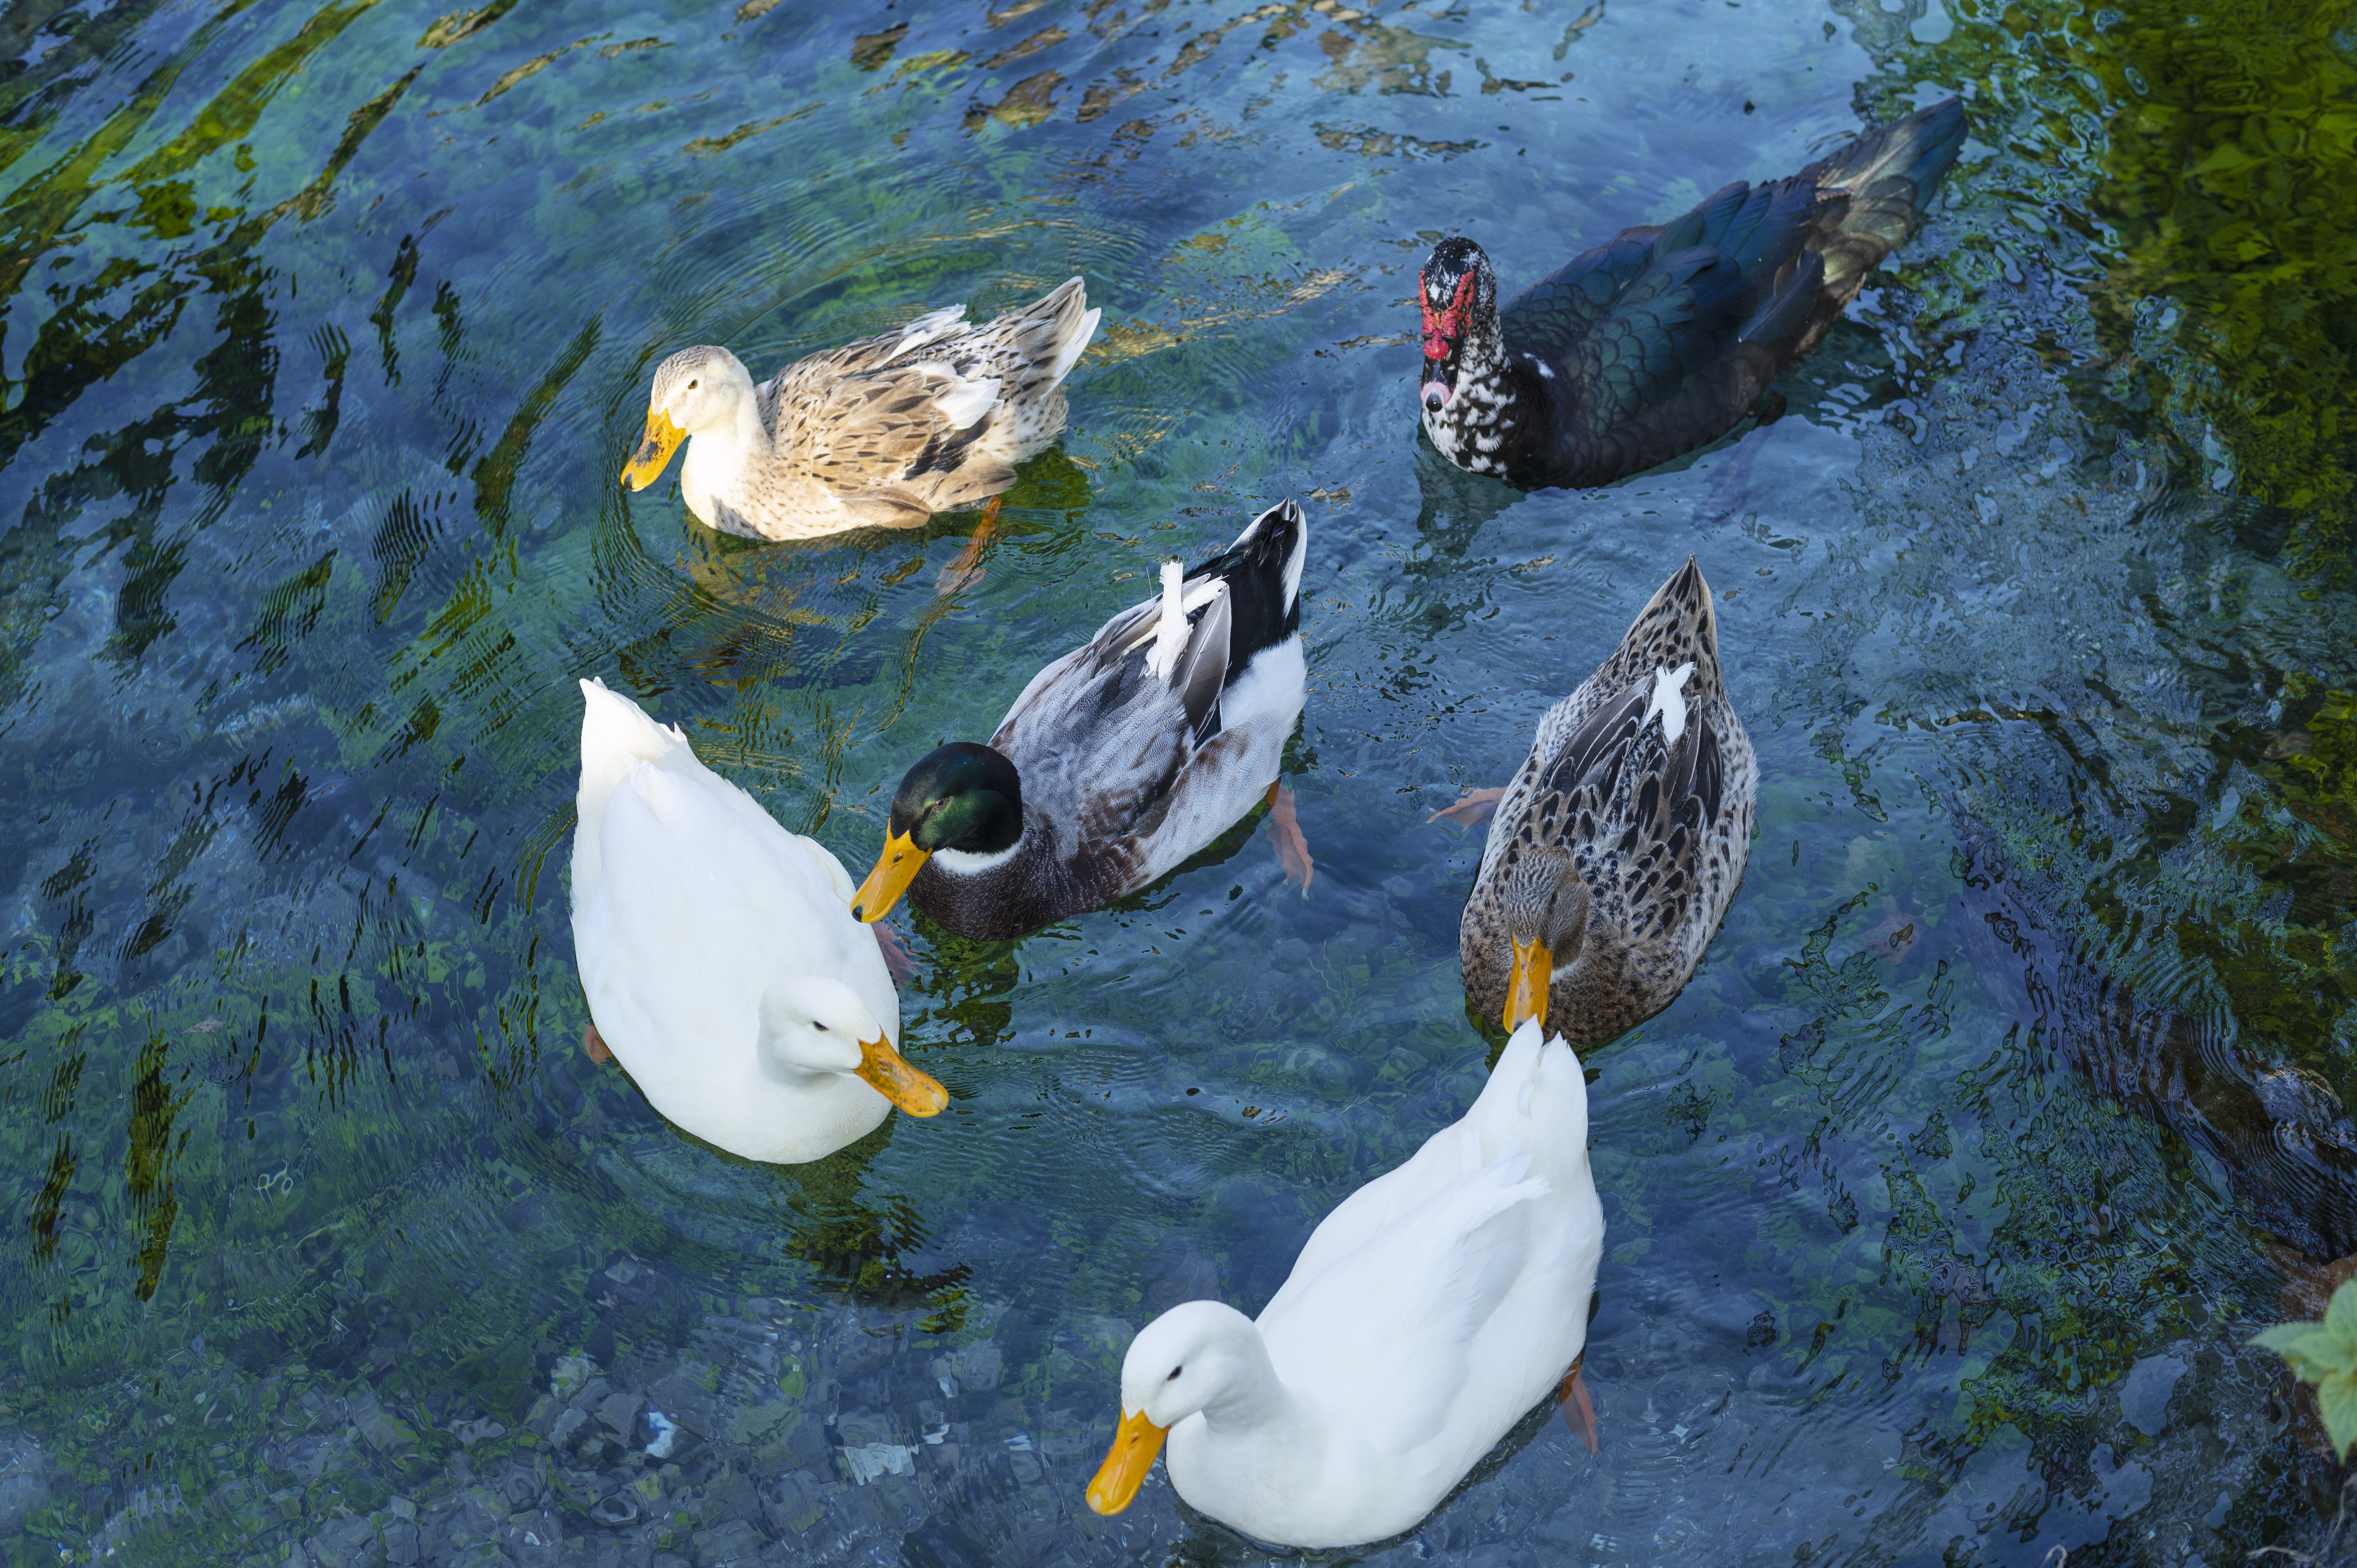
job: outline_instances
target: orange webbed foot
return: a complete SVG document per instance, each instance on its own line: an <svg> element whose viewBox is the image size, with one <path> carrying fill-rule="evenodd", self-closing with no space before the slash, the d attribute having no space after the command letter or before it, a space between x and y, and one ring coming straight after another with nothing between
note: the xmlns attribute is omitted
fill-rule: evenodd
<svg viewBox="0 0 2357 1568"><path fill-rule="evenodd" d="M1597 1420L1581 1376L1581 1360L1577 1359L1560 1383L1556 1398L1567 1427L1582 1438L1591 1455L1595 1455L1599 1451Z"/></svg>
<svg viewBox="0 0 2357 1568"><path fill-rule="evenodd" d="M889 973L897 986L906 984L917 975L918 968L904 938L888 922L879 920L871 925Z"/></svg>
<svg viewBox="0 0 2357 1568"><path fill-rule="evenodd" d="M591 1023L584 1026L583 1047L593 1062L602 1066L613 1060L613 1055L600 1036L595 1025Z"/></svg>
<svg viewBox="0 0 2357 1568"><path fill-rule="evenodd" d="M1880 900L1883 920L1863 935L1868 950L1895 968L1905 961L1918 933L1914 921L1902 915L1896 897L1886 896Z"/></svg>
<svg viewBox="0 0 2357 1568"><path fill-rule="evenodd" d="M936 585L937 596L945 597L980 582L986 574L982 563L996 531L1001 507L1001 498L994 496L985 504L974 531L958 556L940 572Z"/></svg>
<svg viewBox="0 0 2357 1568"><path fill-rule="evenodd" d="M1269 830L1276 856L1289 886L1297 876L1305 899L1314 873L1314 863L1297 822L1294 795L1278 781L1273 782L1265 800L1270 809Z"/></svg>
<svg viewBox="0 0 2357 1568"><path fill-rule="evenodd" d="M1426 824L1445 818L1468 828L1478 827L1490 821L1506 791L1503 787L1468 789L1456 803L1434 812Z"/></svg>

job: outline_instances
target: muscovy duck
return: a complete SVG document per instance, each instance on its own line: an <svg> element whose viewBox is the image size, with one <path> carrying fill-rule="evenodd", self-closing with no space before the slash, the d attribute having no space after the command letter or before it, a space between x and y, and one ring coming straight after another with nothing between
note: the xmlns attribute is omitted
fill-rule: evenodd
<svg viewBox="0 0 2357 1568"><path fill-rule="evenodd" d="M1914 231L1964 142L1962 104L1953 99L1921 110L1772 184L1732 183L1668 225L1625 228L1500 309L1491 261L1472 240L1454 236L1436 245L1419 276L1425 370L1420 392L1424 427L1439 451L1458 466L1523 489L1597 487L1712 442L1754 408L1779 371L1814 345L1883 259Z"/></svg>

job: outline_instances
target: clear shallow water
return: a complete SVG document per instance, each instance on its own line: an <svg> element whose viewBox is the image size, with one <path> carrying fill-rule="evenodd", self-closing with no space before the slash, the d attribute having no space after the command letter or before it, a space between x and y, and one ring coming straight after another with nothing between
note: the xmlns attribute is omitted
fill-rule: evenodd
<svg viewBox="0 0 2357 1568"><path fill-rule="evenodd" d="M1171 1302L1213 1293L1256 1311L1321 1213L1470 1103L1487 1047L1461 1008L1454 929L1480 841L1428 814L1518 762L1538 714L1592 666L1687 552L1719 590L1724 654L1766 779L1748 880L1695 983L1668 1012L1588 1057L1609 1242L1587 1362L1604 1448L1534 1421L1416 1534L1340 1559L1509 1562L2188 1562L2311 1538L2329 1487L2270 1360L2240 1348L2285 1289L2249 1180L2101 1067L2124 1052L2106 983L2252 1074L2287 1062L2348 1084L2352 823L2285 764L2298 679L2352 686L2350 604L2286 569L2286 519L2230 499L2232 460L2184 461L2100 371L2100 102L2054 63L2088 20L1706 4L1489 12L1050 5L476 14L388 5L16 14L7 168L0 696L6 698L5 1319L16 1366L0 1386L0 1538L12 1560L425 1562L1254 1562L1263 1554L1154 1485L1117 1520L1084 1509L1128 1333ZM1006 945L915 931L907 1048L958 1101L811 1168L753 1167L683 1138L584 1056L563 888L582 674L624 685L795 827L864 865L899 771L944 736L984 735L1038 664L1281 493L1309 498L1311 702L1289 764L1317 878L1291 890L1257 822L1127 905ZM1415 439L1407 292L1432 236L1462 227L1520 284L1619 225L1670 215L1727 178L1782 174L1872 119L1965 89L1977 138L1933 227L1786 389L1793 413L1769 431L1598 494L1523 497L1448 469ZM974 520L810 548L757 548L694 528L668 484L626 503L613 483L662 354L725 340L758 369L952 299L999 309L1078 271L1107 314L1061 447L1028 467L976 585L936 594ZM647 1402L689 1434L651 1459Z"/></svg>

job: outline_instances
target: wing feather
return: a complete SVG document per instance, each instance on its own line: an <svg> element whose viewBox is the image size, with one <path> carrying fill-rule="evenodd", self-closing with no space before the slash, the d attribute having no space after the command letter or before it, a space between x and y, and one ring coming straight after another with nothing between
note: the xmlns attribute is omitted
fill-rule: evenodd
<svg viewBox="0 0 2357 1568"><path fill-rule="evenodd" d="M1619 766L1646 714L1650 679L1638 682L1619 699L1601 703L1575 727L1555 754L1555 759L1541 779L1540 789L1568 797L1593 782L1592 793L1609 799Z"/></svg>
<svg viewBox="0 0 2357 1568"><path fill-rule="evenodd" d="M968 379L944 361L921 359L860 368L862 363L899 341L897 336L864 342L801 361L771 384L764 416L788 444L787 458L845 499L915 484L927 475L955 469L993 423L1001 387L991 378ZM907 503L930 510L911 493Z"/></svg>
<svg viewBox="0 0 2357 1568"><path fill-rule="evenodd" d="M1188 645L1172 674L1172 684L1178 693L1193 747L1200 747L1218 733L1220 726L1220 697L1228 678L1232 595L1221 591L1198 614L1189 629Z"/></svg>
<svg viewBox="0 0 2357 1568"><path fill-rule="evenodd" d="M1702 394L1716 365L1723 368L1748 345L1781 343L1807 327L1823 286L1824 266L1797 266L1818 200L1813 178L1798 177L1763 185L1732 184L1666 226L1631 229L1577 257L1501 312L1511 357L1529 354L1559 368L1582 395L1564 410L1584 439L1598 442L1626 433L1644 446L1641 427L1685 420L1681 403Z"/></svg>
<svg viewBox="0 0 2357 1568"><path fill-rule="evenodd" d="M1529 1260L1534 1202L1551 1192L1547 1181L1529 1176L1529 1156L1518 1154L1491 1163L1447 1183L1305 1282L1297 1274L1258 1319L1274 1359L1299 1374L1299 1386L1364 1393L1350 1412L1370 1446L1411 1450L1438 1434L1450 1406L1469 1385L1464 1360L1478 1333L1495 1313ZM1415 1358L1381 1366L1364 1365L1366 1347L1415 1346Z"/></svg>
<svg viewBox="0 0 2357 1568"><path fill-rule="evenodd" d="M990 743L1016 765L1025 782L1025 799L1059 803L1057 830L1092 845L1148 839L1161 828L1200 755L1221 739L1231 717L1244 725L1250 715L1228 714L1223 698L1258 654L1298 630L1297 575L1306 521L1289 500L1268 510L1230 548L1183 575L1190 602L1212 581L1222 585L1189 610L1186 638L1164 676L1155 675L1146 662L1163 611L1160 597L1145 600L1112 617L1086 645L1052 662L1026 685Z"/></svg>

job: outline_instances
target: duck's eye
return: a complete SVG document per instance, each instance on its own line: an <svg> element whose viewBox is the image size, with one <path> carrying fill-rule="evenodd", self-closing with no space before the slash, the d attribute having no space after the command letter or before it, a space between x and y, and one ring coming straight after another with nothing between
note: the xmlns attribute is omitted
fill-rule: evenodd
<svg viewBox="0 0 2357 1568"><path fill-rule="evenodd" d="M1168 1376L1166 1381L1178 1380L1184 1370L1183 1366L1175 1368Z"/></svg>
<svg viewBox="0 0 2357 1568"><path fill-rule="evenodd" d="M813 1027L819 1032L828 1032L828 1028L823 1023L813 1020Z"/></svg>
<svg viewBox="0 0 2357 1568"><path fill-rule="evenodd" d="M692 379L688 385L688 390L695 390L700 383L698 380Z"/></svg>

